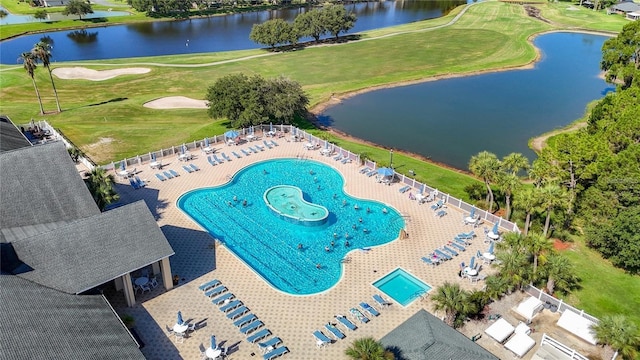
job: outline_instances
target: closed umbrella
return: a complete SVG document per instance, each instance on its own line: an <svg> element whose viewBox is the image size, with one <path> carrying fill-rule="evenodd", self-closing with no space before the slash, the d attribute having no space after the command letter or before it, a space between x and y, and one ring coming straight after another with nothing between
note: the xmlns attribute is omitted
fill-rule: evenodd
<svg viewBox="0 0 640 360"><path fill-rule="evenodd" d="M494 243L495 242L491 241L489 247L487 251L489 254L493 254L494 248Z"/></svg>
<svg viewBox="0 0 640 360"><path fill-rule="evenodd" d="M392 176L394 172L393 171L392 169L388 168L379 168L377 172L378 174L384 176L382 177Z"/></svg>
<svg viewBox="0 0 640 360"><path fill-rule="evenodd" d="M123 160L120 164L120 169L123 171L127 170L126 169L126 160Z"/></svg>
<svg viewBox="0 0 640 360"><path fill-rule="evenodd" d="M492 233L497 235L498 233L498 225L497 221L494 225L493 230L492 228Z"/></svg>
<svg viewBox="0 0 640 360"><path fill-rule="evenodd" d="M205 143L205 147L209 147L210 146L209 139L207 138L205 138L204 143Z"/></svg>
<svg viewBox="0 0 640 360"><path fill-rule="evenodd" d="M183 320L182 316L181 311L178 311L177 316L177 323L178 325L182 325L183 324Z"/></svg>
<svg viewBox="0 0 640 360"><path fill-rule="evenodd" d="M181 154L185 154L186 152L186 146L183 144L181 148Z"/></svg>
<svg viewBox="0 0 640 360"><path fill-rule="evenodd" d="M273 125L274 124L270 123L270 131L273 132Z"/></svg>
<svg viewBox="0 0 640 360"><path fill-rule="evenodd" d="M475 206L471 208L473 209L471 209L469 217L473 218L475 217L475 213L476 209L475 207Z"/></svg>
<svg viewBox="0 0 640 360"><path fill-rule="evenodd" d="M151 153L151 161L154 162L156 161L156 157L155 153Z"/></svg>
<svg viewBox="0 0 640 360"><path fill-rule="evenodd" d="M475 266L475 256L472 256L470 260L469 267L473 269Z"/></svg>
<svg viewBox="0 0 640 360"><path fill-rule="evenodd" d="M327 149L328 149L328 142L326 139L324 143L324 148Z"/></svg>
<svg viewBox="0 0 640 360"><path fill-rule="evenodd" d="M217 347L216 339L215 335L212 335L210 340L211 342L210 346L212 349L216 349Z"/></svg>

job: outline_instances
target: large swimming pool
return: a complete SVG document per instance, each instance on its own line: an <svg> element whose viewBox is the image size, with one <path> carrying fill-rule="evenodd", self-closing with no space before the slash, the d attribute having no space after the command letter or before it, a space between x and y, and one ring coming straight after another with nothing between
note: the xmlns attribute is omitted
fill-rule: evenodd
<svg viewBox="0 0 640 360"><path fill-rule="evenodd" d="M226 185L194 190L186 193L178 199L177 206L234 253L272 286L284 292L297 295L309 295L327 290L338 282L342 273L342 261L350 251L385 244L397 238L404 225L404 220L398 212L389 206L379 202L355 198L343 192L344 178L334 169L317 161L293 159L279 159L257 163L241 170ZM305 201L325 207L330 212L326 224L311 227L290 222L270 210L263 198L265 191L277 185L291 185L301 189Z"/></svg>

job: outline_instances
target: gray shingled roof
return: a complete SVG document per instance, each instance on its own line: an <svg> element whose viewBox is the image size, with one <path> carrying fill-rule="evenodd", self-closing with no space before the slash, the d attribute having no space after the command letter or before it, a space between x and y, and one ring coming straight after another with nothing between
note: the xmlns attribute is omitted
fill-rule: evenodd
<svg viewBox="0 0 640 360"><path fill-rule="evenodd" d="M640 5L633 2L627 1L628 2L623 2L615 4L611 6L611 9L627 13L631 12L640 11Z"/></svg>
<svg viewBox="0 0 640 360"><path fill-rule="evenodd" d="M145 359L134 341L114 313L104 297L100 295L70 295L40 286L12 275L0 275L0 301L2 309L0 317L0 359L61 359L92 360L99 359L130 360Z"/></svg>
<svg viewBox="0 0 640 360"><path fill-rule="evenodd" d="M143 200L125 206L66 224L39 235L11 242L16 254L21 261L34 270L18 273L20 277L51 288L68 293L80 293L124 274L145 266L175 254Z"/></svg>
<svg viewBox="0 0 640 360"><path fill-rule="evenodd" d="M394 349L399 355L398 359L407 360L445 359L468 360L498 360L498 358L483 348L423 309L415 314L382 338L381 343L388 349Z"/></svg>
<svg viewBox="0 0 640 360"><path fill-rule="evenodd" d="M99 214L100 212L82 179L79 175L63 143L60 142L31 147L0 153L0 185L0 229L8 229L73 220ZM2 236L0 241L12 241L13 239Z"/></svg>
<svg viewBox="0 0 640 360"><path fill-rule="evenodd" d="M30 147L33 145L31 143L22 133L10 120L6 115L0 115L0 152L9 151L25 147Z"/></svg>

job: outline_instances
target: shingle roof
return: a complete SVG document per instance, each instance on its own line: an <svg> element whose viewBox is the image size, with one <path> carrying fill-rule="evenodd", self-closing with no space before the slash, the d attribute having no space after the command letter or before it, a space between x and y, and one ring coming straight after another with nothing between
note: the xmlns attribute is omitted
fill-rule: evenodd
<svg viewBox="0 0 640 360"><path fill-rule="evenodd" d="M143 360L144 356L102 295L70 295L40 286L12 275L0 275L0 302L2 306L0 313L0 359L35 359L39 358L54 359L112 359Z"/></svg>
<svg viewBox="0 0 640 360"><path fill-rule="evenodd" d="M615 4L611 6L611 9L627 13L629 12L640 11L640 5L630 1L626 1L628 2L623 2Z"/></svg>
<svg viewBox="0 0 640 360"><path fill-rule="evenodd" d="M31 143L13 123L4 115L0 115L0 152L9 151L25 147L30 147L33 145Z"/></svg>
<svg viewBox="0 0 640 360"><path fill-rule="evenodd" d="M0 217L0 229L8 229L73 220L101 213L71 160L63 143L58 142L0 153ZM13 241L2 236L0 241Z"/></svg>
<svg viewBox="0 0 640 360"><path fill-rule="evenodd" d="M399 353L400 359L407 360L445 359L468 360L497 360L498 358L483 348L423 309L422 309L382 338L381 342L387 349L392 348Z"/></svg>
<svg viewBox="0 0 640 360"><path fill-rule="evenodd" d="M21 261L33 270L20 273L19 277L68 293L80 293L124 274L145 266L174 254L173 250L143 201L139 201L119 208L65 224L47 232L31 237L12 242L16 254Z"/></svg>

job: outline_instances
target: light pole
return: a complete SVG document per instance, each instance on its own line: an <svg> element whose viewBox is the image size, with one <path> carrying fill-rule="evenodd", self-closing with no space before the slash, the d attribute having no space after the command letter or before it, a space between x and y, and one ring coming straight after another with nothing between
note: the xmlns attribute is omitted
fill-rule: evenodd
<svg viewBox="0 0 640 360"><path fill-rule="evenodd" d="M393 149L390 149L390 167L393 171Z"/></svg>

